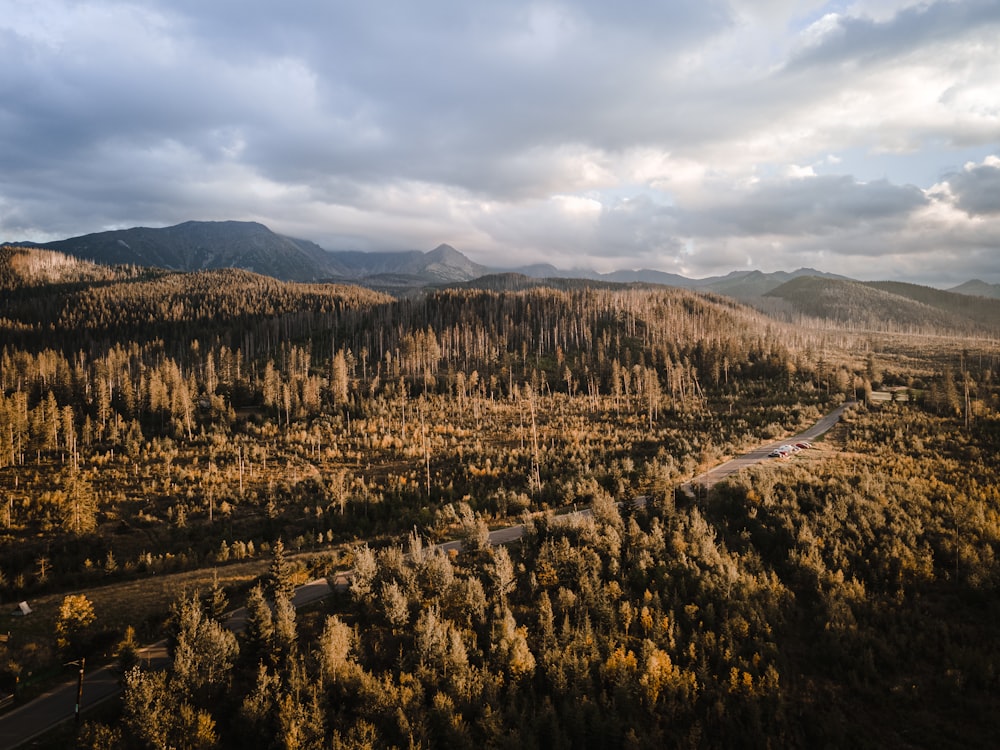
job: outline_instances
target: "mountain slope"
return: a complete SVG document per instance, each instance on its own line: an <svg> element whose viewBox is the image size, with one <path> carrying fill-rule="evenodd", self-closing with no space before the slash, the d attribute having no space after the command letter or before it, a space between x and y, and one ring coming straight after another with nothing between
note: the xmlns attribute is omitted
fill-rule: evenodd
<svg viewBox="0 0 1000 750"><path fill-rule="evenodd" d="M69 277L63 274L53 282L35 278L27 281L8 271L10 264L3 262L12 255L16 266L24 264L24 253L8 253L8 248L0 248L0 278L11 281L10 291L0 286L0 340L14 344L77 347L88 341L103 340L109 335L128 336L141 341L156 339L190 342L193 334L208 341L219 332L229 331L237 346L242 343L239 334L252 329L263 342L272 326L282 326L286 333L297 328L305 335L317 325L327 325L348 311L392 302L390 297L357 285L287 282L241 269L213 269L191 272L178 272L142 269L139 273L135 267L111 268L93 278ZM30 248L27 256L36 268L59 254ZM76 261L89 276L92 264Z"/></svg>
<svg viewBox="0 0 1000 750"><path fill-rule="evenodd" d="M990 284L979 279L975 279L964 283L949 290L951 292L959 294L977 296L989 298L996 298L1000 299L1000 284Z"/></svg>
<svg viewBox="0 0 1000 750"><path fill-rule="evenodd" d="M868 282L867 285L932 307L939 310L944 314L966 318L982 325L992 328L1000 327L1000 300L980 298L903 282L882 281L884 282Z"/></svg>
<svg viewBox="0 0 1000 750"><path fill-rule="evenodd" d="M633 282L629 283L574 277L552 277L540 278L519 273L496 273L481 276L467 282L449 284L449 287L499 292L517 292L541 288L563 291L586 290L606 290L649 289L664 285L652 283Z"/></svg>
<svg viewBox="0 0 1000 750"><path fill-rule="evenodd" d="M918 332L995 333L1000 329L1000 301L973 298L917 285L892 282L866 282L805 276L790 281L767 293L766 298L781 299L796 312L811 317L835 321L840 324L863 329Z"/></svg>
<svg viewBox="0 0 1000 750"><path fill-rule="evenodd" d="M401 267L415 264L424 254L418 250L405 251L368 252L362 251L331 251L331 255L335 257L336 262L344 269L342 274L346 278L359 279L370 276L396 273Z"/></svg>
<svg viewBox="0 0 1000 750"><path fill-rule="evenodd" d="M412 251L377 253L346 251L331 252L310 241L279 235L260 223L235 221L205 222L191 221L165 228L135 228L102 232L36 245L74 257L108 265L123 264L186 271L228 268L237 268L288 281L345 280L357 281L388 275L396 279L388 286L417 286L454 281L467 281L490 272L488 268L475 263L449 245L442 245L429 252Z"/></svg>
<svg viewBox="0 0 1000 750"><path fill-rule="evenodd" d="M843 276L821 272L810 268L801 268L791 272L780 272L765 273L758 271L736 271L722 277L711 277L697 281L692 288L708 291L746 301L761 298L769 292L794 279L808 276L841 280L850 280Z"/></svg>
<svg viewBox="0 0 1000 750"><path fill-rule="evenodd" d="M583 269L564 271L547 264L510 269L509 273L518 273L535 278L572 278L628 284L656 284L692 290L708 291L746 301L758 299L768 292L795 278L803 276L817 276L827 278L846 279L846 277L805 268L790 272L764 273L760 271L734 271L724 276L717 276L698 279L651 269L619 270L601 274Z"/></svg>
<svg viewBox="0 0 1000 750"><path fill-rule="evenodd" d="M103 264L132 264L184 271L192 271L216 268L239 268L285 280L308 281L330 276L347 276L346 270L336 262L332 256L314 243L278 235L263 225L255 222L190 222L164 228L136 228L103 232L47 243L40 246Z"/></svg>
<svg viewBox="0 0 1000 750"><path fill-rule="evenodd" d="M475 263L449 245L443 244L399 270L404 273L409 273L439 280L443 282L456 281L467 281L489 273L490 269Z"/></svg>
<svg viewBox="0 0 1000 750"><path fill-rule="evenodd" d="M911 285L868 284L892 296L884 297L849 286L861 282L803 267L793 272L734 271L726 275L696 279L650 269L628 270L600 273L585 269L562 270L545 263L513 269L496 269L476 263L446 243L426 253L417 250L384 252L328 251L311 241L279 235L260 223L232 221L208 222L191 221L165 228L137 228L96 233L43 244L22 243L63 253L70 257L123 267L140 267L182 271L236 268L287 281L318 281L355 283L394 294L419 294L428 287L464 283L488 275L520 274L535 279L570 279L629 284L656 284L719 294L777 312L792 309L800 313L853 323L931 326L938 324L959 331L970 325L993 329L996 317L991 306L983 306L984 298L1000 298L1000 286L973 280L949 292ZM50 260L41 278L51 281L61 274L83 274L79 279L96 280L108 271L84 268ZM826 287L809 281L777 292L788 283L808 277L845 283ZM524 286L526 281L506 279L498 283ZM815 298L802 297L802 289L818 294Z"/></svg>
<svg viewBox="0 0 1000 750"><path fill-rule="evenodd" d="M689 289L697 287L697 282L680 275L647 269L640 269L635 271L624 270L598 275L593 278L608 281L622 283L642 283L657 284Z"/></svg>
<svg viewBox="0 0 1000 750"><path fill-rule="evenodd" d="M454 282L463 282L491 273L491 269L475 263L450 245L443 244L428 252L412 251L380 252L331 251L329 255L347 270L343 278L355 280L370 286L407 287Z"/></svg>
<svg viewBox="0 0 1000 750"><path fill-rule="evenodd" d="M149 271L132 266L106 266L82 260L59 252L30 247L3 245L0 249L0 290L11 292L49 285L66 285L123 280L141 275L149 275Z"/></svg>

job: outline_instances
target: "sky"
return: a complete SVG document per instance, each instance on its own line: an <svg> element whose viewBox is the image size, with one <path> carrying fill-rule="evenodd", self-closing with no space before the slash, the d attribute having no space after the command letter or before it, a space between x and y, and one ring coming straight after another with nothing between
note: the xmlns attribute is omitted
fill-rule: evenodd
<svg viewBox="0 0 1000 750"><path fill-rule="evenodd" d="M563 269L656 269L698 278L754 268L767 272L808 267L864 280L895 279L946 287L974 278L1000 284L1000 2L993 0L816 2L784 0L575 0L567 2L469 0L146 0L140 1L0 0L0 240L44 241L133 226L163 227L189 220L251 220L333 250L427 250L446 242L483 265L505 268L544 261Z"/></svg>

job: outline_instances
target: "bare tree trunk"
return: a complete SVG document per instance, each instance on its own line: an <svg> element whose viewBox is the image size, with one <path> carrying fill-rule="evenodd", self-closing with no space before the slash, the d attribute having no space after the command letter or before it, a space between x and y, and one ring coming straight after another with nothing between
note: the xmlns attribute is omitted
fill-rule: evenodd
<svg viewBox="0 0 1000 750"><path fill-rule="evenodd" d="M423 446L426 477L426 491L428 499L430 498L431 484L431 479L429 457L429 445L426 427L424 419L423 409L420 407L420 412L421 430Z"/></svg>
<svg viewBox="0 0 1000 750"><path fill-rule="evenodd" d="M532 447L532 464L531 475L529 483L533 494L540 492L541 488L538 449L538 445L537 428L535 415L534 394L532 391L529 395L529 401L531 421Z"/></svg>

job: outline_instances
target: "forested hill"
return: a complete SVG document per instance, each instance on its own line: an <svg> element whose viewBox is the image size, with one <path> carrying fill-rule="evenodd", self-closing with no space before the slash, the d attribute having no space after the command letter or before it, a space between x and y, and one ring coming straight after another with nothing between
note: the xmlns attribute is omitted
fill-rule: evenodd
<svg viewBox="0 0 1000 750"><path fill-rule="evenodd" d="M863 282L813 277L802 277L785 283L764 296L782 300L796 313L858 330L992 335L1000 331L1000 301L968 296L921 286L896 282Z"/></svg>
<svg viewBox="0 0 1000 750"><path fill-rule="evenodd" d="M0 337L7 346L38 352L53 348L69 358L82 351L93 358L126 342L178 357L180 366L196 365L207 348L239 351L246 362L280 358L293 346L306 349L314 362L328 362L339 349L373 363L372 369L362 365L362 380L383 369L394 378L404 375L414 388L439 387L445 369L478 370L479 376L512 379L515 368L522 379L534 372L550 384L568 378L595 390L620 377L611 371L611 361L619 356L621 367L664 367L674 388L689 395L700 388L697 376L717 384L738 368L763 366L767 372L779 372L788 352L782 325L736 302L674 288L572 281L561 289L548 285L514 291L444 288L413 299L398 299L358 286L285 282L234 268L187 273L106 269L37 249L17 253L19 267L67 269L57 276L75 283L35 283L29 288L17 279L0 299ZM196 357L188 348L197 340L204 352Z"/></svg>
<svg viewBox="0 0 1000 750"><path fill-rule="evenodd" d="M959 294L991 298L1000 298L1000 284L991 284L978 279L974 279L948 290Z"/></svg>
<svg viewBox="0 0 1000 750"><path fill-rule="evenodd" d="M624 290L630 288L655 288L664 286L657 283L621 282L576 278L556 277L538 278L519 273L497 273L482 276L473 280L461 283L449 284L449 288L505 292L542 288L565 291L588 289Z"/></svg>
<svg viewBox="0 0 1000 750"><path fill-rule="evenodd" d="M322 278L348 275L346 269L321 247L312 242L278 235L260 223L231 221L211 222L188 221L178 225L164 228L139 227L95 233L43 244L45 248L106 264L130 264L184 271L236 267L287 280L308 281Z"/></svg>
<svg viewBox="0 0 1000 750"><path fill-rule="evenodd" d="M62 285L113 281L157 274L155 270L124 265L116 266L104 265L82 260L59 252L19 246L3 245L0 249L0 289L8 294L38 286L62 284Z"/></svg>
<svg viewBox="0 0 1000 750"><path fill-rule="evenodd" d="M325 328L342 310L387 303L389 297L358 286L284 282L244 270L226 269L181 273L127 266L110 267L71 258L60 253L38 249L5 247L0 252L0 286L5 292L0 300L0 333L5 341L31 347L54 346L71 349L100 340L135 340L204 338L220 331L235 339L265 323L307 336L314 326Z"/></svg>
<svg viewBox="0 0 1000 750"><path fill-rule="evenodd" d="M891 281L868 282L868 286L930 306L945 313L969 320L995 330L1000 327L1000 299L990 299L962 294L952 291L946 291L918 285Z"/></svg>
<svg viewBox="0 0 1000 750"><path fill-rule="evenodd" d="M703 383L716 386L743 371L766 377L782 372L790 355L784 326L737 302L666 287L581 283L565 290L544 286L516 291L453 288L434 291L413 299L397 299L357 286L282 282L245 271L228 269L183 273L164 272L133 278L112 277L92 283L38 285L0 296L0 338L8 348L34 352L55 351L72 360L80 353L93 360L120 346L133 346L147 365L158 362L165 351L183 369L205 367L204 357L223 358L222 352L238 352L244 361L285 367L291 348L307 354L317 372L295 371L311 380L329 372L334 355L340 351L349 361L359 389L377 393L391 381L419 391L454 387L449 378L459 371L512 387L530 376L540 388L610 390L636 367L640 374L660 370L676 400L697 398ZM240 384L241 401L258 400L261 384L251 380ZM33 249L36 266L54 257Z"/></svg>

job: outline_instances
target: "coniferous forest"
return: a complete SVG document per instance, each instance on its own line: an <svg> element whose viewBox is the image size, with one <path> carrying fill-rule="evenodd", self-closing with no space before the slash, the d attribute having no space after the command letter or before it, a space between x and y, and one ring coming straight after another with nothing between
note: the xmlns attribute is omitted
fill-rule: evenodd
<svg viewBox="0 0 1000 750"><path fill-rule="evenodd" d="M659 286L578 283L435 289L400 299L353 286L288 283L236 270L179 273L91 264L41 250L6 247L0 250L0 586L8 639L0 645L0 691L24 703L66 675L60 665L77 658L118 664L124 694L53 739L50 746L92 748L342 748L983 747L1000 737L1000 348L995 335L907 334L809 319L793 326L723 297ZM752 466L708 491L686 492L679 486L725 459L802 430L845 401L853 403L840 423L806 452ZM289 599L294 586L325 575L340 583L329 598L296 610ZM137 647L166 637L169 657L162 668L137 658ZM492 547L489 530L524 523L523 537ZM245 627L234 633L224 625L236 607L246 607ZM31 617L8 616L20 600L32 603Z"/></svg>

